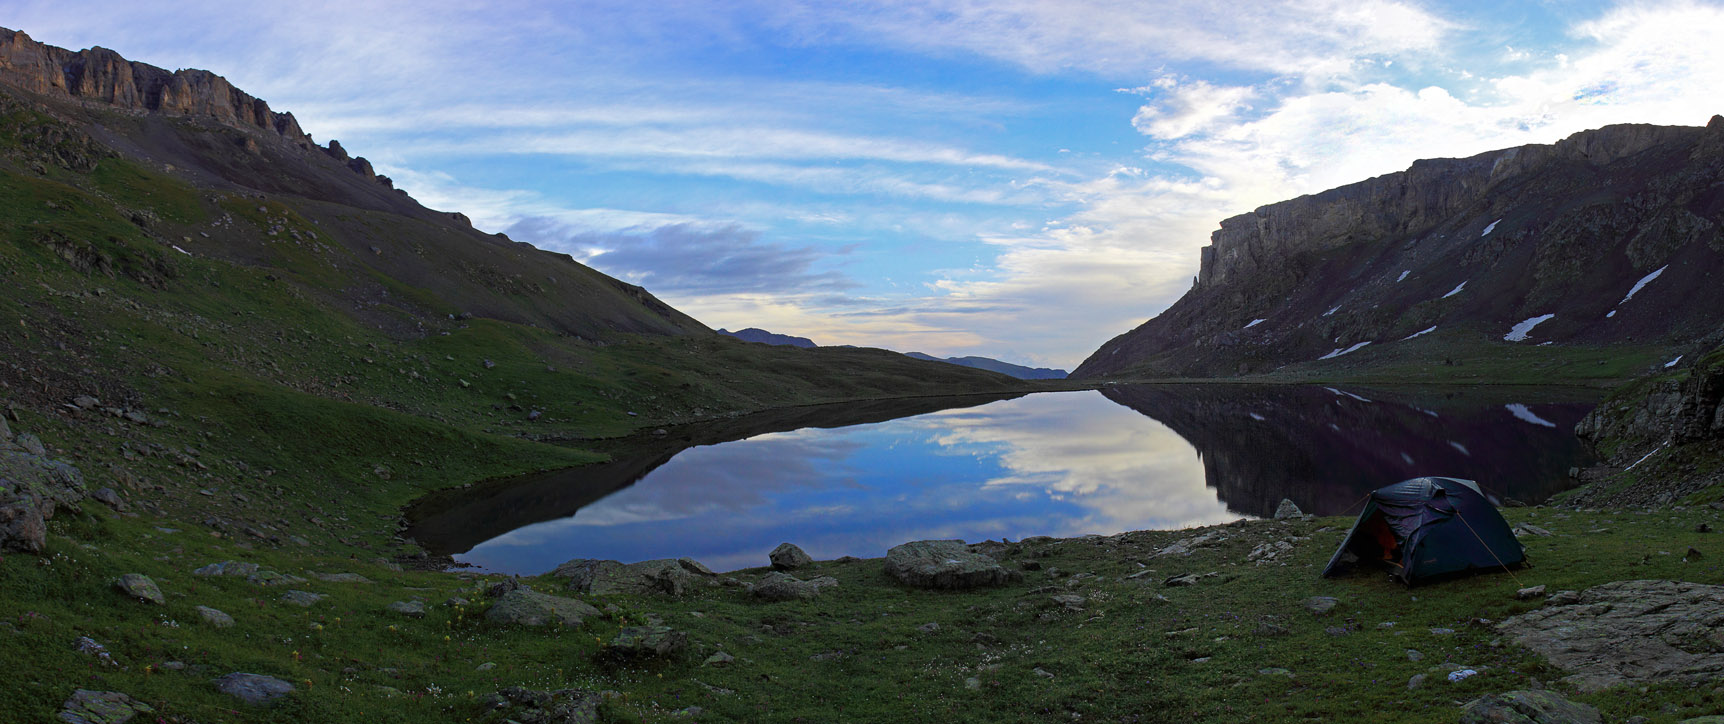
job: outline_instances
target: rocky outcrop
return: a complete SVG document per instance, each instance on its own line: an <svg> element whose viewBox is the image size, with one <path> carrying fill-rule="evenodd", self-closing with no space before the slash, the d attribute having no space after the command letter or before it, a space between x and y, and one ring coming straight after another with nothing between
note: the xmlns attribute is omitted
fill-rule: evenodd
<svg viewBox="0 0 1724 724"><path fill-rule="evenodd" d="M1577 434L1598 444L1608 440L1626 444L1611 445L1614 452L1612 463L1627 464L1643 453L1647 445L1692 443L1724 439L1724 347L1720 347L1691 368L1656 378L1624 390L1583 418L1576 428Z"/></svg>
<svg viewBox="0 0 1724 724"><path fill-rule="evenodd" d="M211 119L229 126L271 134L303 149L316 148L315 141L302 129L292 113L273 111L267 102L231 85L225 78L205 70L183 69L171 72L156 66L128 60L112 50L99 47L73 51L37 42L23 32L0 28L0 82L37 94L111 106L125 111ZM378 178L368 160L350 157L333 139L326 151L356 173L374 181Z"/></svg>
<svg viewBox="0 0 1724 724"><path fill-rule="evenodd" d="M1416 161L1408 170L1267 206L1224 220L1200 255L1200 269L1191 291L1157 317L1106 343L1072 373L1075 378L1117 375L1216 377L1265 372L1291 364L1350 365L1398 344L1430 345L1448 335L1465 335L1493 343L1658 344L1700 340L1719 331L1718 320L1707 311L1724 305L1724 293L1713 278L1724 257L1724 117L1716 116L1705 128L1620 125L1582 132L1555 144L1523 146L1465 158ZM1510 335L1516 324L1543 316L1535 335Z"/></svg>
<svg viewBox="0 0 1724 724"><path fill-rule="evenodd" d="M77 468L63 461L50 459L40 440L27 432L12 438L8 428L0 439L0 551L41 553L46 545L46 524L61 507L75 509L87 494L83 476Z"/></svg>
<svg viewBox="0 0 1724 724"><path fill-rule="evenodd" d="M1586 590L1565 605L1552 605L1504 620L1497 628L1515 643L1542 654L1555 666L1573 673L1564 680L1587 692L1629 683L1709 683L1724 675L1724 586L1673 581L1639 580L1608 583Z"/></svg>
<svg viewBox="0 0 1724 724"><path fill-rule="evenodd" d="M567 579L569 590L596 595L626 594L645 595L657 594L679 596L693 586L710 584L714 573L691 558L677 559L659 559L627 564L609 560L577 559L565 562L552 571L552 575Z"/></svg>

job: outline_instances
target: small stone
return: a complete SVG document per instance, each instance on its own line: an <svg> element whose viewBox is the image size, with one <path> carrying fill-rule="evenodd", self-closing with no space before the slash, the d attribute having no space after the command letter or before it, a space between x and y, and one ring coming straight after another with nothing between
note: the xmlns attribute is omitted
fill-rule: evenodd
<svg viewBox="0 0 1724 724"><path fill-rule="evenodd" d="M258 572L258 564L232 561L222 561L224 562L207 565L192 571L193 575L202 576L249 576Z"/></svg>
<svg viewBox="0 0 1724 724"><path fill-rule="evenodd" d="M78 689L62 705L59 720L68 724L127 724L140 714L154 713L155 709L120 692Z"/></svg>
<svg viewBox="0 0 1724 724"><path fill-rule="evenodd" d="M424 603L420 601L397 601L391 603L386 607L389 611L412 618L423 618L426 612Z"/></svg>
<svg viewBox="0 0 1724 724"><path fill-rule="evenodd" d="M1033 674L1044 678L1051 679L1056 678L1054 674L1038 667L1033 670Z"/></svg>
<svg viewBox="0 0 1724 724"><path fill-rule="evenodd" d="M113 488L108 487L104 487L91 494L92 498L104 504L117 511L125 511L127 507L126 503Z"/></svg>
<svg viewBox="0 0 1724 724"><path fill-rule="evenodd" d="M325 582L338 583L371 583L372 581L364 576L359 574L347 572L340 573L312 573L313 577Z"/></svg>
<svg viewBox="0 0 1724 724"><path fill-rule="evenodd" d="M1550 530L1528 523L1521 523L1514 526L1513 531L1518 537L1523 534L1542 537L1553 535Z"/></svg>
<svg viewBox="0 0 1724 724"><path fill-rule="evenodd" d="M1303 606L1317 616L1323 616L1329 613L1338 605L1338 601L1335 597L1321 596L1314 596L1307 599L1303 602Z"/></svg>
<svg viewBox="0 0 1724 724"><path fill-rule="evenodd" d="M115 581L115 586L127 594L141 601L162 605L166 603L164 595L154 581L148 577L141 574L132 573L124 575Z"/></svg>
<svg viewBox="0 0 1724 724"><path fill-rule="evenodd" d="M931 623L924 624L918 627L918 630L923 633L932 633L940 630L940 625L936 622L929 622Z"/></svg>
<svg viewBox="0 0 1724 724"><path fill-rule="evenodd" d="M73 399L73 405L81 409L89 410L100 406L100 402L97 398L87 395L79 395Z"/></svg>
<svg viewBox="0 0 1724 724"><path fill-rule="evenodd" d="M297 590L289 590L279 598L283 602L304 607L309 607L319 602L325 596L312 592Z"/></svg>
<svg viewBox="0 0 1724 724"><path fill-rule="evenodd" d="M979 690L981 687L981 682L979 678L975 677L967 677L964 681L965 688L969 690Z"/></svg>
<svg viewBox="0 0 1724 724"><path fill-rule="evenodd" d="M184 671L187 667L186 663L179 661L166 661L159 667L163 670L174 671Z"/></svg>
<svg viewBox="0 0 1724 724"><path fill-rule="evenodd" d="M248 673L235 672L222 677L215 682L218 690L253 706L268 706L296 689L289 683L274 677Z"/></svg>
<svg viewBox="0 0 1724 724"><path fill-rule="evenodd" d="M1344 626L1330 626L1325 628L1325 633L1331 636L1342 636L1350 634L1351 630Z"/></svg>
<svg viewBox="0 0 1724 724"><path fill-rule="evenodd" d="M1407 649L1404 651L1409 662L1419 662L1425 657L1421 652L1415 649Z"/></svg>
<svg viewBox="0 0 1724 724"><path fill-rule="evenodd" d="M1541 584L1536 586L1519 589L1516 594L1516 599L1525 600L1545 595L1546 586Z"/></svg>
<svg viewBox="0 0 1724 724"><path fill-rule="evenodd" d="M1430 628L1429 630L1432 635L1443 636L1452 635L1456 632L1452 629L1446 628Z"/></svg>
<svg viewBox="0 0 1724 724"><path fill-rule="evenodd" d="M217 628L227 628L232 627L235 623L234 619L227 613L211 607L199 605L194 608L204 621Z"/></svg>
<svg viewBox="0 0 1724 724"><path fill-rule="evenodd" d="M1446 678L1452 683L1464 680L1478 674L1478 670L1467 668L1451 671Z"/></svg>
<svg viewBox="0 0 1724 724"><path fill-rule="evenodd" d="M1194 585L1198 580L1198 575L1194 573L1189 573L1172 576L1163 581L1164 585L1172 587L1189 586Z"/></svg>
<svg viewBox="0 0 1724 724"><path fill-rule="evenodd" d="M1427 674L1416 674L1410 678L1406 686L1407 690L1413 690L1422 686L1427 678Z"/></svg>
<svg viewBox="0 0 1724 724"><path fill-rule="evenodd" d="M479 665L475 670L480 672L489 671L496 668L497 664L493 662L486 662Z"/></svg>
<svg viewBox="0 0 1724 724"><path fill-rule="evenodd" d="M702 666L711 666L720 667L729 665L735 662L734 656L724 651L718 651L706 658Z"/></svg>
<svg viewBox="0 0 1724 724"><path fill-rule="evenodd" d="M772 568L779 570L793 570L808 565L813 562L811 557L796 545L786 542L773 549L769 555Z"/></svg>

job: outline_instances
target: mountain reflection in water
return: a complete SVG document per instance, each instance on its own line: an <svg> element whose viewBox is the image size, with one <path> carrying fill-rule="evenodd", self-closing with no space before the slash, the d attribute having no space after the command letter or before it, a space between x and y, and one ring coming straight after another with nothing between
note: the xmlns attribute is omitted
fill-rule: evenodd
<svg viewBox="0 0 1724 724"><path fill-rule="evenodd" d="M1028 396L979 404L975 398L919 402L920 410L848 406L748 418L642 438L617 450L616 461L430 496L410 510L411 535L427 548L491 570L538 574L572 557L635 560L690 556L720 571L760 565L779 542L793 541L818 559L880 556L892 545L917 539L1066 536L1187 527L1271 514L1284 496L1317 515L1342 514L1373 488L1422 474L1476 478L1495 495L1535 503L1569 485L1566 471L1586 454L1571 429L1592 403L1504 399L1500 393L1440 389L1385 395L1362 390L1309 387L1146 385Z"/></svg>

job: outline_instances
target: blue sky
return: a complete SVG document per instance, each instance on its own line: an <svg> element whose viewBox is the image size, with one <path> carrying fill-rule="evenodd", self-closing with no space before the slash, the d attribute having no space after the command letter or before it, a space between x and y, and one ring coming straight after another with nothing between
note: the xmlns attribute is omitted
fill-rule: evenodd
<svg viewBox="0 0 1724 724"><path fill-rule="evenodd" d="M857 344L1067 367L1179 298L1197 270L1197 251L1222 219L1276 201L1402 169L1418 158L1466 155L1524 143L1549 143L1580 130L1620 122L1699 125L1724 109L1724 5L1699 2L1417 2L1337 0L1235 4L1125 0L919 0L912 2L443 2L436 0L277 3L13 0L0 10L0 24L67 48L101 45L156 66L209 68L297 118L320 143L335 137L430 207L467 213L479 227L564 252L648 289L715 328L757 326L830 344Z"/></svg>

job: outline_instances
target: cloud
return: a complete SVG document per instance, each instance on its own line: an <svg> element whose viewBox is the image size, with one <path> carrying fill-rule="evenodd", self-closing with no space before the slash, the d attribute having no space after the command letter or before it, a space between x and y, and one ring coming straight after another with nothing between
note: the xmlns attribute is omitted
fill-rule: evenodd
<svg viewBox="0 0 1724 724"><path fill-rule="evenodd" d="M793 247L761 241L759 232L732 225L709 227L680 224L612 232L576 231L555 219L532 217L515 222L504 233L544 248L568 253L596 269L671 297L692 295L779 294L839 291L856 287L856 283L837 271L814 269L835 254L811 247Z"/></svg>
<svg viewBox="0 0 1724 724"><path fill-rule="evenodd" d="M1182 83L1168 78L1149 87L1141 88L1136 91L1161 96L1159 103L1141 107L1131 120L1132 126L1145 135L1161 139L1176 139L1212 129L1246 107L1246 102L1256 93L1252 88L1216 86L1201 80Z"/></svg>

